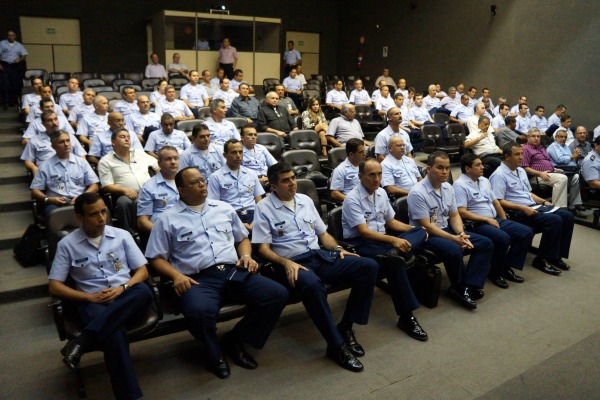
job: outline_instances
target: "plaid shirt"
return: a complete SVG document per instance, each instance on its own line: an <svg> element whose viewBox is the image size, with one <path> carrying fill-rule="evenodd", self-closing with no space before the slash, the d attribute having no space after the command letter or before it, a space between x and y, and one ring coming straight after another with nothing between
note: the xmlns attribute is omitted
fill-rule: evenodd
<svg viewBox="0 0 600 400"><path fill-rule="evenodd" d="M537 171L544 171L553 172L554 168L551 161L549 156L546 150L543 146L534 147L526 143L523 147L523 156L522 167L529 167Z"/></svg>

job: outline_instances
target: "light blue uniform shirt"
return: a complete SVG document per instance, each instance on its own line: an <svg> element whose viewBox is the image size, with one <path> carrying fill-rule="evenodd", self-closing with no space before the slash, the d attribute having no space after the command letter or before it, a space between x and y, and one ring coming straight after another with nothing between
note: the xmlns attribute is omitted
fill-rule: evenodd
<svg viewBox="0 0 600 400"><path fill-rule="evenodd" d="M29 139L41 133L45 133L46 129L43 125L40 119L36 119L28 126L25 132L21 138ZM71 126L68 122L65 117L61 116L57 116L59 124L59 130L63 130L74 136L75 133ZM75 147L75 142L71 144Z"/></svg>
<svg viewBox="0 0 600 400"><path fill-rule="evenodd" d="M189 167L194 167L198 169L207 182L212 174L223 166L226 162L223 154L223 150L222 146L210 143L207 152L206 156L204 156L199 148L192 144L189 148L184 151L179 160L179 166L180 170Z"/></svg>
<svg viewBox="0 0 600 400"><path fill-rule="evenodd" d="M584 159L582 163L581 170L583 177L586 181L600 180L600 155L594 151L590 151ZM597 192L594 189L593 192Z"/></svg>
<svg viewBox="0 0 600 400"><path fill-rule="evenodd" d="M378 188L374 193L372 201L363 185L359 184L350 192L344 201L342 208L342 222L343 234L344 240L361 236L356 227L361 224L367 224L369 230L383 234L387 232L385 226L386 222L394 218L395 214L384 189Z"/></svg>
<svg viewBox="0 0 600 400"><path fill-rule="evenodd" d="M541 118L536 115L533 115L530 120L530 127L534 127L540 130L540 132L544 132L548 129L549 125L547 120L543 115Z"/></svg>
<svg viewBox="0 0 600 400"><path fill-rule="evenodd" d="M45 162L39 169L30 186L30 189L35 189L44 191L48 197L63 197L68 199L72 199L82 194L88 186L99 182L98 178L87 161L71 153L65 167L61 160L55 155Z"/></svg>
<svg viewBox="0 0 600 400"><path fill-rule="evenodd" d="M167 113L174 117L180 116L184 116L188 117L193 115L192 111L189 108L182 100L176 99L171 102L164 100L158 101L157 105L155 108L155 113L160 116Z"/></svg>
<svg viewBox="0 0 600 400"><path fill-rule="evenodd" d="M437 97L433 97L433 98L428 95L424 97L423 98L423 107L425 107L429 112L432 108L436 108L440 107L440 101Z"/></svg>
<svg viewBox="0 0 600 400"><path fill-rule="evenodd" d="M83 103L82 91L78 91L75 93L71 93L67 92L61 95L59 101L59 105L63 110L66 109L71 110L77 106Z"/></svg>
<svg viewBox="0 0 600 400"><path fill-rule="evenodd" d="M82 102L74 107L69 114L68 121L73 122L80 124L85 115L92 114L94 113L94 109L93 104L87 105Z"/></svg>
<svg viewBox="0 0 600 400"><path fill-rule="evenodd" d="M234 139L241 140L240 134L235 126L232 122L227 120L223 120L219 123L215 122L211 117L206 119L204 123L209 129L211 137L210 139L211 143L214 143L222 146L227 140Z"/></svg>
<svg viewBox="0 0 600 400"><path fill-rule="evenodd" d="M108 154L113 150L111 137L113 132L109 129L96 135L92 140L92 143L88 155L96 157L101 158ZM144 150L137 136L129 131L130 139L130 145L131 149L137 149Z"/></svg>
<svg viewBox="0 0 600 400"><path fill-rule="evenodd" d="M188 83L181 88L180 93L180 100L186 100L194 106L199 107L204 107L205 102L209 97L209 96L204 87L200 84L192 85Z"/></svg>
<svg viewBox="0 0 600 400"><path fill-rule="evenodd" d="M359 105L364 104L368 104L371 100L369 93L365 90L364 89L359 91L355 88L351 93L350 95L349 102L353 104Z"/></svg>
<svg viewBox="0 0 600 400"><path fill-rule="evenodd" d="M424 122L429 121L431 117L428 111L425 107L421 106L422 107L418 107L414 104L409 111L407 119L419 122Z"/></svg>
<svg viewBox="0 0 600 400"><path fill-rule="evenodd" d="M308 196L298 193L294 196L295 210L288 209L275 194L271 194L258 203L254 215L252 238L252 244L271 244L271 250L283 258L290 258L302 254L310 250L319 250L318 236L326 232L326 227L315 207L313 202Z"/></svg>
<svg viewBox="0 0 600 400"><path fill-rule="evenodd" d="M301 60L301 56L298 50L294 49L290 50L286 50L284 53L284 58L285 64L294 65L300 60Z"/></svg>
<svg viewBox="0 0 600 400"><path fill-rule="evenodd" d="M26 123L30 123L37 119L41 119L42 111L38 103L30 108L30 111L26 119ZM53 104L54 111L57 115L58 120L59 119L60 123L67 122L66 117L62 109L58 104Z"/></svg>
<svg viewBox="0 0 600 400"><path fill-rule="evenodd" d="M15 40L12 44L7 40L2 40L0 43L0 60L9 63L14 63L18 59L29 54L23 45Z"/></svg>
<svg viewBox="0 0 600 400"><path fill-rule="evenodd" d="M325 134L336 138L340 143L345 143L352 138L363 139L364 135L362 129L358 120L354 119L350 121L343 116L332 119Z"/></svg>
<svg viewBox="0 0 600 400"><path fill-rule="evenodd" d="M162 129L160 129L155 131L151 132L145 145L143 150L157 154L160 149L165 146L172 146L176 148L180 154L192 145L184 131L173 129L172 133L168 135L164 133Z"/></svg>
<svg viewBox="0 0 600 400"><path fill-rule="evenodd" d="M58 244L57 250L48 279L64 282L70 274L76 284L76 289L88 293L94 293L109 288L115 288L128 282L131 277L130 271L145 265L147 261L131 236L127 231L109 226L105 226L99 249L94 246L81 227L74 231L61 240Z"/></svg>
<svg viewBox="0 0 600 400"><path fill-rule="evenodd" d="M389 125L387 127L378 133L375 139L375 154L380 154L385 155L389 154L388 143L391 137L396 136L400 137L403 139L405 146L405 151L408 155L413 149L413 147L411 143L410 138L407 132L401 129L395 133Z"/></svg>
<svg viewBox="0 0 600 400"><path fill-rule="evenodd" d="M399 160L390 154L388 154L381 164L382 170L382 174L381 187L384 188L391 185L409 191L411 190L421 176L417 166L412 158L404 156Z"/></svg>
<svg viewBox="0 0 600 400"><path fill-rule="evenodd" d="M22 102L21 109L31 108L37 105L39 106L39 104L41 100L41 95L34 93L29 93L27 94L22 96ZM51 96L52 101L56 104L56 103L53 96Z"/></svg>
<svg viewBox="0 0 600 400"><path fill-rule="evenodd" d="M360 182L358 175L358 166L354 166L347 158L336 167L332 173L331 178L330 190L334 190L341 191L344 195L348 195Z"/></svg>
<svg viewBox="0 0 600 400"><path fill-rule="evenodd" d="M535 201L531 195L531 186L526 173L523 168L517 166L516 174L507 167L505 163L501 163L499 167L494 172L490 177L490 181L495 195L498 200L505 200L519 205L530 206L535 205Z"/></svg>
<svg viewBox="0 0 600 400"><path fill-rule="evenodd" d="M180 200L172 207L157 218L151 233L145 254L149 258L162 258L166 260L180 272L186 275L193 275L211 266L219 264L234 264L238 261L235 245L248 237L248 232L231 206L221 201L206 199L202 212L198 213L190 208Z"/></svg>
<svg viewBox="0 0 600 400"><path fill-rule="evenodd" d="M505 126L505 117L500 116L502 115L498 115L492 119L491 124L492 128L497 129L499 129Z"/></svg>
<svg viewBox="0 0 600 400"><path fill-rule="evenodd" d="M469 118L470 117L474 115L473 107L465 106L461 103L461 104L454 108L451 113L450 115L458 120L466 122Z"/></svg>
<svg viewBox="0 0 600 400"><path fill-rule="evenodd" d="M212 98L214 94L217 90L219 90L218 86L216 86L210 83L206 83L203 81L197 83L204 88L209 98Z"/></svg>
<svg viewBox="0 0 600 400"><path fill-rule="evenodd" d="M245 210L254 210L256 204L255 197L262 196L265 192L261 185L255 172L241 165L236 176L225 163L222 168L214 172L208 182L208 198L224 201L232 206L236 211Z"/></svg>
<svg viewBox="0 0 600 400"><path fill-rule="evenodd" d="M174 182L172 187L164 178L161 172L159 172L145 183L139 193L137 204L137 216L150 216L150 221L155 222L158 216L159 215L176 204L179 199L179 194Z"/></svg>
<svg viewBox="0 0 600 400"><path fill-rule="evenodd" d="M475 182L465 174L462 174L454 183L453 187L455 192L457 207L466 207L468 211L472 212L478 215L489 218L496 218L497 214L493 202L496 198L490 184L489 180L482 176Z"/></svg>
<svg viewBox="0 0 600 400"><path fill-rule="evenodd" d="M108 114L102 115L98 115L96 112L84 115L84 116L79 125L76 134L78 136L83 136L87 137L91 139L99 133L110 129L107 121L108 119Z"/></svg>
<svg viewBox="0 0 600 400"><path fill-rule="evenodd" d="M55 155L55 151L52 147L50 138L45 131L31 138L23 151L20 159L24 161L27 160L32 162L38 166L39 169L43 162ZM83 157L87 154L75 136L70 135L70 139L72 146L71 152L77 156Z"/></svg>
<svg viewBox="0 0 600 400"><path fill-rule="evenodd" d="M379 96L375 104L376 109L379 110L387 112L390 108L396 107L395 103L391 95L388 94L388 97Z"/></svg>
<svg viewBox="0 0 600 400"><path fill-rule="evenodd" d="M454 191L451 185L447 182L442 183L440 187L440 194L436 193L427 176L422 181L418 182L409 193L408 198L408 204L410 225L419 226L418 220L423 219L429 219L431 223L435 223L439 228L443 229L447 227L450 214L457 211L456 201Z"/></svg>
<svg viewBox="0 0 600 400"><path fill-rule="evenodd" d="M253 150L250 150L243 146L243 166L244 166L254 171L257 175L262 176L266 176L268 167L277 163L277 161L270 153L267 148L259 144L255 144Z"/></svg>
<svg viewBox="0 0 600 400"><path fill-rule="evenodd" d="M333 89L333 90L329 91L326 96L326 104L332 104L337 106L341 106L344 104L349 103L349 102L348 98L345 92Z"/></svg>
<svg viewBox="0 0 600 400"><path fill-rule="evenodd" d="M128 115L133 114L131 113L139 112L139 107L135 101L131 103L128 102L124 100L121 100L114 105L113 110L115 112L119 112L125 117Z"/></svg>
<svg viewBox="0 0 600 400"><path fill-rule="evenodd" d="M555 141L548 146L547 151L548 154L552 163L555 167L568 165L569 166L575 166L578 164L571 159L572 152L568 145L561 145Z"/></svg>
<svg viewBox="0 0 600 400"><path fill-rule="evenodd" d="M520 104L516 104L518 105L513 106L510 111L510 114L515 114L519 115L519 108ZM526 117L531 117L530 110L528 110L526 114ZM560 124L561 123L557 124L560 125Z"/></svg>
<svg viewBox="0 0 600 400"><path fill-rule="evenodd" d="M516 120L516 130L522 132L527 132L531 125L530 122L530 118L526 116L524 117L523 117L519 115L515 118Z"/></svg>
<svg viewBox="0 0 600 400"><path fill-rule="evenodd" d="M223 101L227 109L229 109L234 99L239 96L239 93L235 92L230 87L227 92L220 89L215 92L213 96L213 100L219 99Z"/></svg>
<svg viewBox="0 0 600 400"><path fill-rule="evenodd" d="M554 112L548 119L548 121L547 121L549 126L554 125L555 125L559 127L561 126L560 116L559 118Z"/></svg>
<svg viewBox="0 0 600 400"><path fill-rule="evenodd" d="M292 78L288 76L284 79L282 83L285 88L291 91L295 92L303 89L303 85L301 81L296 77L297 78Z"/></svg>
<svg viewBox="0 0 600 400"><path fill-rule="evenodd" d="M146 114L142 114L138 111L125 116L125 120L126 128L131 132L133 132L137 135L143 135L146 127L152 127L157 130L161 128L161 117L151 111Z"/></svg>

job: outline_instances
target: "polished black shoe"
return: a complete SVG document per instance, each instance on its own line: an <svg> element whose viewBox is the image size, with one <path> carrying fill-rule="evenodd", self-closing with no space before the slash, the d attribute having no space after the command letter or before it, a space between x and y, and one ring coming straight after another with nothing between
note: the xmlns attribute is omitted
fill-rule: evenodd
<svg viewBox="0 0 600 400"><path fill-rule="evenodd" d="M453 287L449 287L447 294L449 298L450 298L462 306L468 309L472 310L476 309L477 305L470 296L468 288L463 288L457 289Z"/></svg>
<svg viewBox="0 0 600 400"><path fill-rule="evenodd" d="M343 344L339 347L328 346L326 352L327 357L338 363L342 367L350 371L354 372L358 372L362 371L364 367L360 361L350 352L345 344Z"/></svg>
<svg viewBox="0 0 600 400"><path fill-rule="evenodd" d="M77 339L74 339L67 343L67 344L61 351L63 358L63 363L70 369L74 370L78 368L80 362L81 356L83 353L83 347Z"/></svg>
<svg viewBox="0 0 600 400"><path fill-rule="evenodd" d="M501 276L497 278L490 278L493 284L503 289L507 289L509 286L504 277L502 276Z"/></svg>
<svg viewBox="0 0 600 400"><path fill-rule="evenodd" d="M258 366L258 364L252 356L245 351L243 343L238 341L232 340L227 334L223 336L221 344L222 351L224 355L228 356L235 364L243 368L248 369L256 369Z"/></svg>
<svg viewBox="0 0 600 400"><path fill-rule="evenodd" d="M470 296L472 300L478 300L484 297L484 291L481 289L473 287L469 287L468 290Z"/></svg>
<svg viewBox="0 0 600 400"><path fill-rule="evenodd" d="M583 213L583 212L576 208L570 208L569 210L574 216L578 218L587 219L587 215Z"/></svg>
<svg viewBox="0 0 600 400"><path fill-rule="evenodd" d="M532 266L545 273L556 276L561 274L561 271L556 268L553 266L546 260L540 257L536 257L533 261Z"/></svg>
<svg viewBox="0 0 600 400"><path fill-rule="evenodd" d="M551 261L550 263L554 266L562 270L566 271L570 270L570 266L563 261L563 260L559 258L558 261Z"/></svg>
<svg viewBox="0 0 600 400"><path fill-rule="evenodd" d="M580 211L586 211L587 209L587 207L581 204L577 205L576 204L575 208Z"/></svg>
<svg viewBox="0 0 600 400"><path fill-rule="evenodd" d="M361 357L365 355L364 349L357 341L355 337L353 329L345 330L341 330L338 323L337 328L343 339L346 346L351 353L356 357Z"/></svg>
<svg viewBox="0 0 600 400"><path fill-rule="evenodd" d="M219 378L221 379L225 379L229 377L230 375L230 368L227 362L224 357L221 357L221 359L214 366L208 367L208 370L213 373Z"/></svg>
<svg viewBox="0 0 600 400"><path fill-rule="evenodd" d="M422 328L414 315L411 315L407 317L400 317L398 321L397 326L400 330L404 331L410 337L420 341L428 341L428 335Z"/></svg>
<svg viewBox="0 0 600 400"><path fill-rule="evenodd" d="M524 282L524 278L516 274L515 273L512 268L508 268L504 275L504 278L512 282L518 283L522 283Z"/></svg>

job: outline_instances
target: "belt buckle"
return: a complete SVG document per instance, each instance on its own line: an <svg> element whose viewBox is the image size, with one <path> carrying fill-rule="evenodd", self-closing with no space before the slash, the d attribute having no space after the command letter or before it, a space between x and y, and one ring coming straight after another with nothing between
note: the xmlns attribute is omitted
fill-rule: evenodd
<svg viewBox="0 0 600 400"><path fill-rule="evenodd" d="M217 265L216 268L221 271L224 271L225 269L225 265L223 264L219 264L221 265Z"/></svg>
<svg viewBox="0 0 600 400"><path fill-rule="evenodd" d="M240 215L244 216L248 214L247 210L243 209L241 210L240 211Z"/></svg>

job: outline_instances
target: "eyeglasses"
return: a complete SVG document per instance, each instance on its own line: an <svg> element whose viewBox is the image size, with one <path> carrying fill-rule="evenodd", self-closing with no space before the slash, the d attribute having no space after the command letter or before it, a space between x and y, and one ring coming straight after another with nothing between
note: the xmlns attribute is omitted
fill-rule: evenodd
<svg viewBox="0 0 600 400"><path fill-rule="evenodd" d="M200 179L193 180L189 182L189 186L202 186L206 184L206 180L203 178L198 178Z"/></svg>

